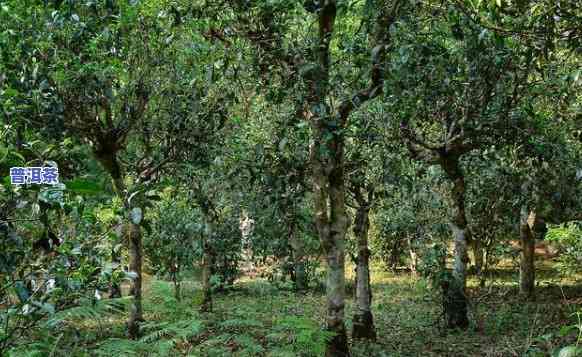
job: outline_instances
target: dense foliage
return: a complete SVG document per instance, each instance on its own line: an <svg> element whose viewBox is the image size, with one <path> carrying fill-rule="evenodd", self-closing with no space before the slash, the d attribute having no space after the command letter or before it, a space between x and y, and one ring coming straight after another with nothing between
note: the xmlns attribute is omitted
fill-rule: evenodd
<svg viewBox="0 0 582 357"><path fill-rule="evenodd" d="M116 355L289 356L482 355L581 356L582 168L582 7L577 0L421 0L235 0L231 1L183 0L0 0L0 355ZM15 169L40 167L58 171L58 184L14 183ZM481 344L481 334L489 334L488 345Z"/></svg>

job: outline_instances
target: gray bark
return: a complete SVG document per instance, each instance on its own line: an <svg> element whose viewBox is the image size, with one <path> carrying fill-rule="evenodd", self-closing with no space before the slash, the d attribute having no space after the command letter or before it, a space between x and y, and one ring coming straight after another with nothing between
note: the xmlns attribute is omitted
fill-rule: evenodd
<svg viewBox="0 0 582 357"><path fill-rule="evenodd" d="M469 324L467 313L466 283L468 256L468 243L471 239L471 234L467 222L465 208L465 185L464 176L459 164L459 159L456 155L442 158L441 165L445 171L449 179L453 182L452 197L452 212L450 224L454 239L454 258L452 275L450 281L444 283L445 312L447 319L447 326L450 328L467 328Z"/></svg>
<svg viewBox="0 0 582 357"><path fill-rule="evenodd" d="M311 157L313 170L315 211L316 223L321 243L325 253L327 266L326 289L326 303L327 307L326 318L327 330L335 334L327 347L326 356L349 356L346 330L344 321L345 293L345 236L347 228L347 215L345 209L344 194L343 169L342 165L333 167L331 171L334 171L335 175L326 174L326 168L319 157L321 152L318 146L313 146L311 152Z"/></svg>
<svg viewBox="0 0 582 357"><path fill-rule="evenodd" d="M344 319L345 291L345 237L348 223L345 204L344 157L344 141L342 129L346 128L348 119L351 113L365 102L374 98L382 93L384 63L389 35L389 28L394 19L399 4L398 0L388 12L388 6L378 13L374 46L371 52L372 65L371 72L371 86L362 90L339 104L336 108L332 108L326 99L330 89L329 79L331 62L330 43L332 39L337 11L336 0L327 0L321 3L321 8L317 11L319 32L318 37L318 45L314 50L317 60L317 67L312 71L306 72L303 76L308 85L306 96L305 118L311 122L313 143L310 148L310 159L312 171L315 213L315 220L319 236L327 260L327 311L326 318L327 328L335 336L327 343L326 357L337 357L350 356Z"/></svg>
<svg viewBox="0 0 582 357"><path fill-rule="evenodd" d="M368 248L369 214L369 207L360 207L357 212L354 228L354 233L357 239L358 251L356 273L356 286L355 311L353 321L352 338L375 339L376 335L371 307L372 298L369 263L370 252Z"/></svg>

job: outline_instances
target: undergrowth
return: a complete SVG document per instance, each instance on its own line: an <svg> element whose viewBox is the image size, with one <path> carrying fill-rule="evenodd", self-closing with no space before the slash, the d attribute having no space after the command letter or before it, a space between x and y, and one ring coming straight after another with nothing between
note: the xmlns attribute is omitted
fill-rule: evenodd
<svg viewBox="0 0 582 357"><path fill-rule="evenodd" d="M298 294L265 281L242 282L227 291L215 295L214 310L208 313L199 313L199 287L194 284L184 284L180 301L175 298L172 283L153 279L147 282L144 303L145 321L141 326L141 339L129 341L125 336L125 322L128 298L85 302L79 306L59 313L45 323L44 328L34 334L34 341L11 351L9 356L249 356L281 357L288 356L311 357L323 356L325 343L331 336L322 329L325 311L325 296L317 291ZM472 324L469 330L443 333L440 307L434 300L429 285L408 275L395 275L376 271L373 275L374 298L373 309L378 338L375 342L352 341L352 353L354 357L375 356L556 356L566 346L577 345L582 329L575 313L581 310L578 297L582 295L578 289L541 283L536 301L524 302L519 298L515 284L510 284L510 280L481 289L470 283ZM346 327L351 330L352 299L349 295L346 304Z"/></svg>

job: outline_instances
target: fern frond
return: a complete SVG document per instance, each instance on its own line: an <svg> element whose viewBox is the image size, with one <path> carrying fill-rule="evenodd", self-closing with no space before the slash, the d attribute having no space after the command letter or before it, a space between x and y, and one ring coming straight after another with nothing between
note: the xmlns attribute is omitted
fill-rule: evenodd
<svg viewBox="0 0 582 357"><path fill-rule="evenodd" d="M96 355L101 356L119 356L123 357L130 356L137 356L146 354L148 350L148 345L140 341L131 340L118 338L112 338L107 340L102 344L100 345L98 349L94 351Z"/></svg>
<svg viewBox="0 0 582 357"><path fill-rule="evenodd" d="M262 322L254 319L234 318L236 319L232 319L226 320L224 321L219 324L220 327L228 329L251 328L260 328L264 326Z"/></svg>
<svg viewBox="0 0 582 357"><path fill-rule="evenodd" d="M125 298L102 300L95 302L90 300L82 301L80 305L63 310L56 313L49 318L46 323L47 327L51 328L65 321L86 320L96 320L121 313L130 301L130 297L123 297Z"/></svg>
<svg viewBox="0 0 582 357"><path fill-rule="evenodd" d="M178 340L187 340L197 335L202 331L204 326L202 321L195 319L189 319L175 322L155 323L144 325L144 330L154 330L143 337L140 341L146 343L158 341L164 338L172 338Z"/></svg>

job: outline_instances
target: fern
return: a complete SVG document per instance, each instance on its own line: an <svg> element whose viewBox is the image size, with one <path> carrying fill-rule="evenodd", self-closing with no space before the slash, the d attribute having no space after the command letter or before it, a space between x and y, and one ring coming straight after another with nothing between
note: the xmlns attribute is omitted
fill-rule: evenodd
<svg viewBox="0 0 582 357"><path fill-rule="evenodd" d="M274 333L268 335L269 339L274 340L279 340L276 342L287 344L287 346L281 348L280 352L292 352L296 355L313 356L320 356L324 354L326 343L335 335L328 331L324 331L314 322L307 318L296 316L289 316L280 319L274 329Z"/></svg>
<svg viewBox="0 0 582 357"><path fill-rule="evenodd" d="M195 316L196 312L192 309L191 302L186 299L179 301L175 298L173 288L170 283L163 281L154 281L151 286L148 299L145 302L145 309L150 314L153 319L162 319L166 321L176 321Z"/></svg>
<svg viewBox="0 0 582 357"><path fill-rule="evenodd" d="M72 307L58 312L52 315L46 322L46 326L50 328L54 327L64 322L82 320L98 320L113 315L122 313L130 300L130 296L125 298L102 300L98 301L90 300L85 300L81 302L79 306Z"/></svg>
<svg viewBox="0 0 582 357"><path fill-rule="evenodd" d="M256 339L249 335L245 334L235 336L234 340L238 346L242 349L238 355L256 356L261 354L265 352L264 347L257 342Z"/></svg>
<svg viewBox="0 0 582 357"><path fill-rule="evenodd" d="M122 357L127 356L134 356L147 355L148 350L151 350L151 346L139 341L117 338L111 338L102 343L98 349L94 353L99 356L118 356Z"/></svg>
<svg viewBox="0 0 582 357"><path fill-rule="evenodd" d="M153 323L144 326L144 329L148 329L153 330L141 339L142 342L149 343L160 340L163 338L169 338L175 340L187 340L202 332L204 327L203 322L194 318L193 319L183 320L175 322Z"/></svg>
<svg viewBox="0 0 582 357"><path fill-rule="evenodd" d="M100 356L119 356L123 357L134 356L171 356L176 355L172 353L175 346L175 341L171 340L166 340L158 341L155 343L147 343L140 340L131 340L114 338L106 341L94 352L95 355Z"/></svg>
<svg viewBox="0 0 582 357"><path fill-rule="evenodd" d="M226 329L251 328L259 328L263 327L263 323L260 321L252 319L236 318L232 319L226 320L220 323L219 326Z"/></svg>

